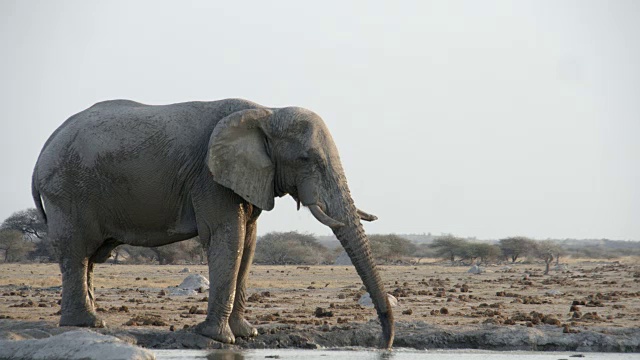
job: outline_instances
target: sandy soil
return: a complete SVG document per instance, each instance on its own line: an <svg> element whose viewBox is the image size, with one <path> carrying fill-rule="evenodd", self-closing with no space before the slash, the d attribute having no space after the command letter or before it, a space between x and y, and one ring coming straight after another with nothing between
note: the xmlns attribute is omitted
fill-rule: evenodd
<svg viewBox="0 0 640 360"><path fill-rule="evenodd" d="M525 264L490 266L481 274L467 274L468 267L451 266L441 263L432 263L413 266L384 266L380 268L387 290L399 299L399 305L394 309L396 322L403 324L419 321L445 329L460 329L471 326L553 328L560 334L570 334L588 331L607 332L617 329L640 329L640 258L623 258L616 261L572 260L565 269L544 276L542 264ZM273 324L313 327L326 332L350 325L357 327L376 317L373 308L360 306L357 301L364 292L360 280L352 266L252 266L249 288L249 302L246 317L252 323L266 327ZM101 264L96 266L95 276L98 312L111 328L152 329L167 331L188 328L202 321L207 313L206 292L195 296L169 296L166 288L176 286L189 274L180 272L186 266L117 265ZM59 269L56 264L0 264L0 318L31 322L57 323L61 285ZM207 267L186 265L192 272L208 276Z"/></svg>

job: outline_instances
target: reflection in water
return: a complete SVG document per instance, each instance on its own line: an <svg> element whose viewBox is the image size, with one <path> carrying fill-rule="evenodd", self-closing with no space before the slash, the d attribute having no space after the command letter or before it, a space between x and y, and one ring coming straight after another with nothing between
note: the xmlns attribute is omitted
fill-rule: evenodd
<svg viewBox="0 0 640 360"><path fill-rule="evenodd" d="M380 360L390 360L394 359L395 355L396 354L392 351L391 351L385 350L387 351L382 351L378 352L378 356L377 359Z"/></svg>
<svg viewBox="0 0 640 360"><path fill-rule="evenodd" d="M245 359L242 353L236 351L228 350L216 350L206 355L206 359L209 360L243 360Z"/></svg>

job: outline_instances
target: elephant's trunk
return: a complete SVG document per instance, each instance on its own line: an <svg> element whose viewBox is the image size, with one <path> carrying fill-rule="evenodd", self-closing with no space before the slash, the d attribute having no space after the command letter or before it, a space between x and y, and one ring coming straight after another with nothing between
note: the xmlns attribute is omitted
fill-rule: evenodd
<svg viewBox="0 0 640 360"><path fill-rule="evenodd" d="M332 195L332 200L327 203L328 216L316 203L319 199L314 196L317 190L311 183L300 184L300 197L303 203L313 210L313 215L320 221L330 227L341 243L350 258L372 299L382 327L384 348L391 348L394 337L394 326L393 315L386 291L378 273L371 251L369 241L360 222L362 215L355 206L347 188L341 189ZM375 216L364 213L371 218ZM338 227L336 223L342 223Z"/></svg>
<svg viewBox="0 0 640 360"><path fill-rule="evenodd" d="M387 294L375 265L368 240L359 219L356 214L354 206L353 211L354 215L348 225L338 228L334 228L333 232L339 240L349 256L372 299L382 327L384 348L391 348L394 337L394 324L393 315Z"/></svg>

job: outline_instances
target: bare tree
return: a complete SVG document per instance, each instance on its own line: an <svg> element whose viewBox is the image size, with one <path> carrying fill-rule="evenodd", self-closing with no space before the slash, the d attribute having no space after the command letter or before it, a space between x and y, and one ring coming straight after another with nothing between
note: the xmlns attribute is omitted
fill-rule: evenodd
<svg viewBox="0 0 640 360"><path fill-rule="evenodd" d="M544 274L547 275L550 270L550 265L554 258L558 258L561 251L562 251L559 245L549 240L537 242L534 246L534 252L536 256L544 261L546 266Z"/></svg>

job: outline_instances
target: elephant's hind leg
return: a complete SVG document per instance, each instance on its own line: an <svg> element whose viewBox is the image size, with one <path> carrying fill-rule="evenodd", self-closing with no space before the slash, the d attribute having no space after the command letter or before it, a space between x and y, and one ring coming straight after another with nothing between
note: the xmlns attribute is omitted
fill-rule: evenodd
<svg viewBox="0 0 640 360"><path fill-rule="evenodd" d="M95 295L93 281L93 269L95 263L104 263L111 255L112 250L121 244L120 242L114 239L108 239L88 258L87 273L87 287L88 297L90 301L93 308L97 307L96 306L95 299Z"/></svg>
<svg viewBox="0 0 640 360"><path fill-rule="evenodd" d="M62 293L60 326L104 327L105 323L95 313L94 306L93 291L89 292L89 285L92 281L93 274L92 273L93 263L90 263L87 257L82 258L66 257L61 259L61 267L63 287Z"/></svg>
<svg viewBox="0 0 640 360"><path fill-rule="evenodd" d="M55 211L51 211L49 224L51 238L57 246L60 259L60 267L62 275L62 294L60 326L105 327L104 322L96 315L92 300L89 293L89 284L92 278L92 266L86 252L86 243L84 239L84 233L69 225L71 223L60 217Z"/></svg>
<svg viewBox="0 0 640 360"><path fill-rule="evenodd" d="M259 214L255 214L247 224L246 229L244 248L236 286L236 294L233 309L229 321L230 328L236 337L252 337L258 335L257 329L250 324L244 317L246 298L246 288L249 271L250 266L253 260L256 245L257 225L256 221Z"/></svg>

